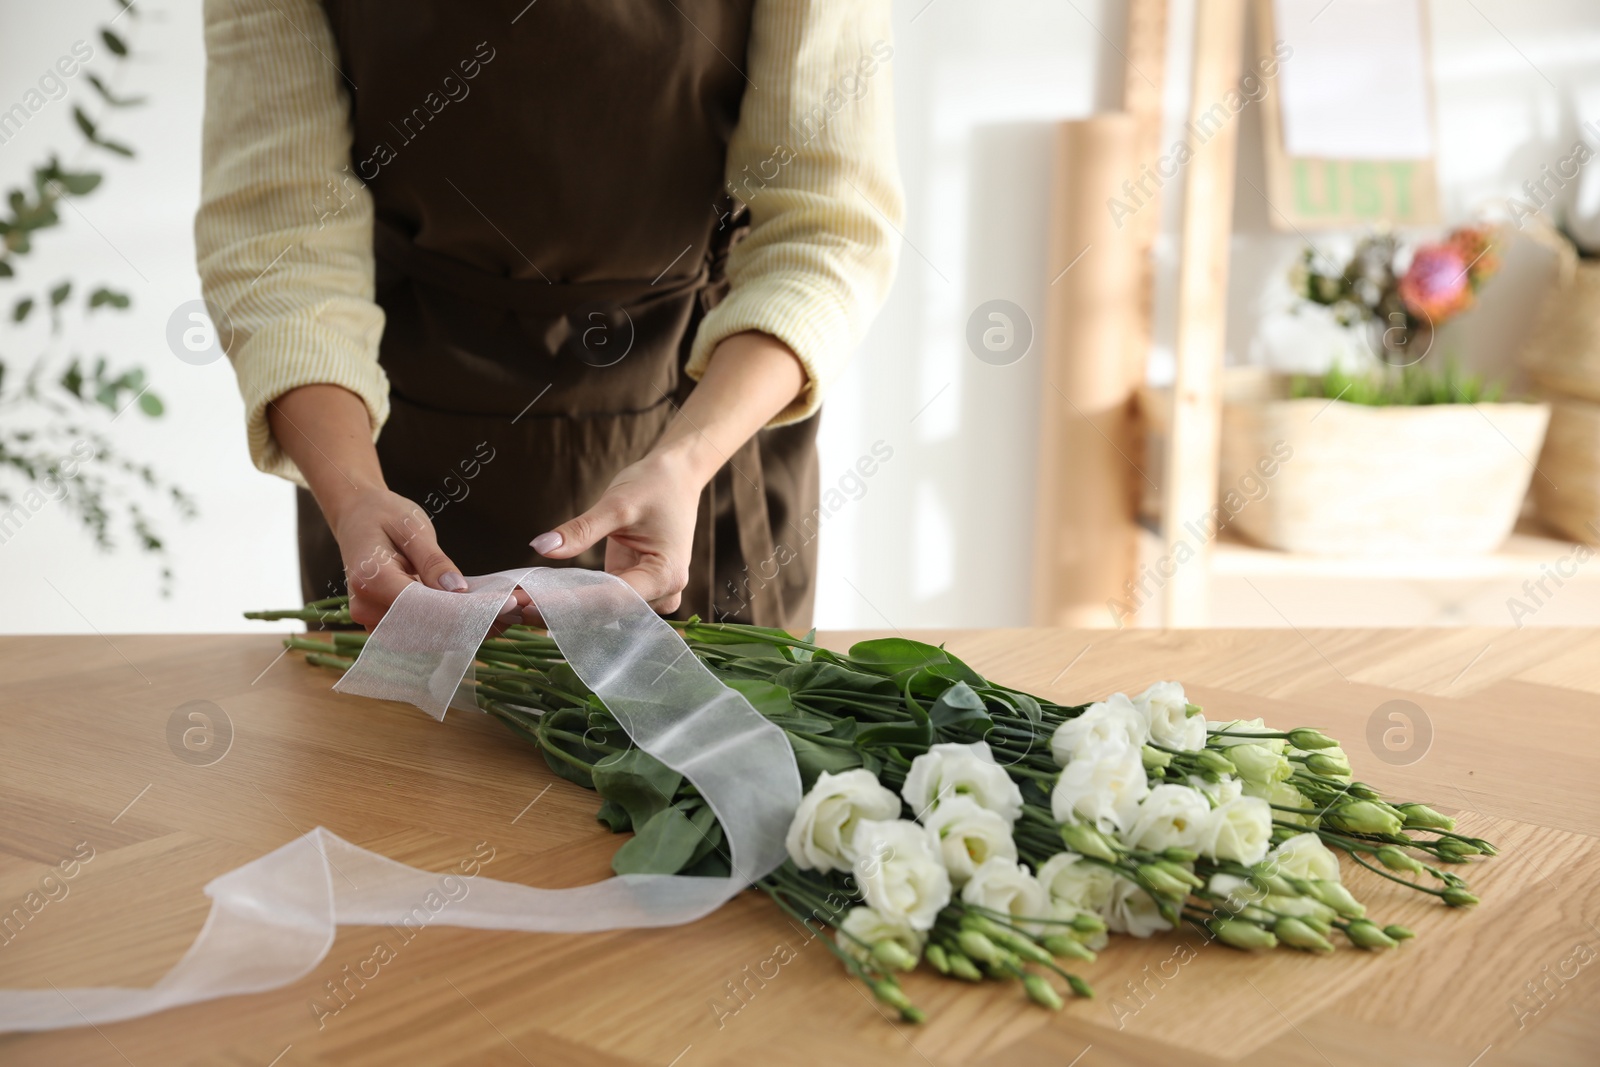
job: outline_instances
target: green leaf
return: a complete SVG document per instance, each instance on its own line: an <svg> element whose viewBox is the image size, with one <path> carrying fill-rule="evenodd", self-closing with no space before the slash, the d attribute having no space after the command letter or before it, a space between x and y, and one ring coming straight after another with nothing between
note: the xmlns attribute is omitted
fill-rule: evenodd
<svg viewBox="0 0 1600 1067"><path fill-rule="evenodd" d="M14 277L14 270L11 266L8 261L4 259L0 259L0 277L7 278Z"/></svg>
<svg viewBox="0 0 1600 1067"><path fill-rule="evenodd" d="M128 158L133 158L135 153L132 148L120 143L105 139L95 139L93 143L103 149Z"/></svg>
<svg viewBox="0 0 1600 1067"><path fill-rule="evenodd" d="M131 299L127 294L114 291L101 286L90 295L88 302L88 308L93 309L105 306L109 306L119 309L127 309L131 303Z"/></svg>
<svg viewBox="0 0 1600 1067"><path fill-rule="evenodd" d="M774 675L773 681L789 690L794 697L827 694L842 694L859 698L887 697L896 699L901 691L892 679L851 669L828 661L817 659L787 668Z"/></svg>
<svg viewBox="0 0 1600 1067"><path fill-rule="evenodd" d="M765 717L772 718L794 716L795 710L788 690L780 685L759 679L723 678L724 684L740 693Z"/></svg>
<svg viewBox="0 0 1600 1067"><path fill-rule="evenodd" d="M97 137L97 127L80 106L75 105L73 111L74 119L78 127L85 137L91 141L95 141Z"/></svg>
<svg viewBox="0 0 1600 1067"><path fill-rule="evenodd" d="M690 858L689 865L692 865L718 848L723 843L723 832L711 808L703 801L697 801L698 805L687 812L689 819L701 836L701 841Z"/></svg>
<svg viewBox="0 0 1600 1067"><path fill-rule="evenodd" d="M164 403L153 393L147 391L139 395L138 404L143 414L149 417L160 417L164 412Z"/></svg>
<svg viewBox="0 0 1600 1067"><path fill-rule="evenodd" d="M618 874L675 874L689 864L704 836L689 818L676 807L667 807L657 813L637 830L634 837L622 845L613 857L612 868Z"/></svg>
<svg viewBox="0 0 1600 1067"><path fill-rule="evenodd" d="M118 57L126 57L129 53L126 43L113 31L109 27L101 29L101 37L107 48Z"/></svg>
<svg viewBox="0 0 1600 1067"><path fill-rule="evenodd" d="M107 104L113 107L124 107L137 106L146 102L146 98L142 96L130 97L118 97L112 91L97 75L91 73L87 75L88 80Z"/></svg>
<svg viewBox="0 0 1600 1067"><path fill-rule="evenodd" d="M74 359L63 374L59 383L64 389L82 400L82 389L84 382L82 369L78 360Z"/></svg>
<svg viewBox="0 0 1600 1067"><path fill-rule="evenodd" d="M664 809L671 805L682 782L682 776L640 749L629 749L623 752L607 756L592 766L593 787L602 796L617 803L627 813L631 825L637 830Z"/></svg>
<svg viewBox="0 0 1600 1067"><path fill-rule="evenodd" d="M631 821L625 809L609 798L604 798L597 813L597 820L604 824L614 833L621 833L631 828Z"/></svg>
<svg viewBox="0 0 1600 1067"><path fill-rule="evenodd" d="M942 692L929 710L930 722L936 731L949 728L958 724L979 720L986 722L991 721L984 701L966 682L958 681Z"/></svg>
<svg viewBox="0 0 1600 1067"><path fill-rule="evenodd" d="M809 791L823 770L835 774L861 766L863 762L862 754L852 749L822 745L791 733L786 733L787 738L795 755L804 789Z"/></svg>
<svg viewBox="0 0 1600 1067"><path fill-rule="evenodd" d="M851 647L848 654L850 661L860 668L890 677L931 665L946 663L948 659L943 650L925 643L896 637L859 642Z"/></svg>
<svg viewBox="0 0 1600 1067"><path fill-rule="evenodd" d="M31 311L34 305L34 300L30 297L26 297L18 300L13 307L12 316L13 321L17 323L23 322Z"/></svg>
<svg viewBox="0 0 1600 1067"><path fill-rule="evenodd" d="M58 307L66 301L71 292L72 284L70 281L65 281L50 290L50 301L53 308Z"/></svg>

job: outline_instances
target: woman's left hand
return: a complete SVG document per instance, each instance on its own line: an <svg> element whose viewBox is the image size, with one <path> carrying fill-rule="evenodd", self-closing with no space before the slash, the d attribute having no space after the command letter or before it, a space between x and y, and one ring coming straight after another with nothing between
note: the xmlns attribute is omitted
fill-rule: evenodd
<svg viewBox="0 0 1600 1067"><path fill-rule="evenodd" d="M604 569L626 582L660 614L676 611L687 583L699 499L704 482L677 451L659 450L620 471L597 503L586 512L531 541L532 548L550 559L567 559L582 553L603 538L607 538Z"/></svg>

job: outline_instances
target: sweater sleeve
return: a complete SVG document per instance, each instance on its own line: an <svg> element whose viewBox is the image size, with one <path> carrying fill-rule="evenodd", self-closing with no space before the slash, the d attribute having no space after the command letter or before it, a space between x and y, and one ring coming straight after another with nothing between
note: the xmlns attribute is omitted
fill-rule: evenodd
<svg viewBox="0 0 1600 1067"><path fill-rule="evenodd" d="M887 294L897 261L903 201L893 143L890 0L757 0L745 68L748 82L727 160L727 189L750 209L751 231L728 255L729 294L704 319L693 344L687 372L698 379L720 340L741 331L761 331L782 340L800 357L808 379L801 396L773 420L773 426L798 421L815 413L831 383L836 380Z"/></svg>
<svg viewBox="0 0 1600 1067"><path fill-rule="evenodd" d="M373 210L370 194L349 170L349 102L331 30L317 0L205 0L207 65L201 201L195 224L198 269L206 302L233 364L245 404L250 454L260 469L304 484L299 471L273 440L266 417L267 406L284 393L309 383L342 385L365 401L374 438L388 415L388 382L376 359L385 316L374 301Z"/></svg>

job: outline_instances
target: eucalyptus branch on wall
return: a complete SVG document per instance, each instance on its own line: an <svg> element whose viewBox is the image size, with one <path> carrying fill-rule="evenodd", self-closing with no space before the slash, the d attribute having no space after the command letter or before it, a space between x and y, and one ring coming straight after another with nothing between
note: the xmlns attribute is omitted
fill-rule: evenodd
<svg viewBox="0 0 1600 1067"><path fill-rule="evenodd" d="M136 409L137 417L160 418L165 410L141 366L118 365L105 355L73 352L71 324L130 309L132 296L105 284L84 284L71 278L30 279L27 259L47 232L59 227L73 200L94 194L106 176L91 163L99 153L133 159L134 150L107 132L120 110L141 105L144 98L119 95L113 84L131 49L116 24L139 13L125 0L116 0L117 16L97 30L97 43L78 41L7 110L0 110L0 139L11 140L34 115L67 95L67 82L80 75L96 96L95 114L74 104L75 125L84 142L78 154L92 161L83 165L63 164L55 153L33 168L31 184L8 189L0 216L0 284L13 287L0 352L0 547L11 541L34 516L50 507L64 507L77 517L98 548L110 552L127 538L160 562L163 593L170 587L172 573L163 539L148 509L159 502L185 520L196 513L192 499L147 464L123 453L109 438L110 426ZM25 325L47 315L51 332L43 351L24 358L9 350L22 340ZM108 79L87 68L98 54L107 55L114 71Z"/></svg>

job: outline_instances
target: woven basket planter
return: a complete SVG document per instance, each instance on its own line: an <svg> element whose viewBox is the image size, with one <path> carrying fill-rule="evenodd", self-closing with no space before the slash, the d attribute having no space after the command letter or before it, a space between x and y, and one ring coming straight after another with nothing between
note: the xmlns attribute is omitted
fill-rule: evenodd
<svg viewBox="0 0 1600 1067"><path fill-rule="evenodd" d="M1230 528L1261 544L1286 551L1315 554L1362 555L1395 552L1483 553L1495 550L1510 533L1522 505L1549 420L1549 405L1529 403L1372 407L1322 399L1287 399L1286 379L1251 376L1232 379L1223 415L1220 498L1226 503L1229 490L1245 502L1229 522ZM1262 477L1264 460L1278 459L1272 477Z"/></svg>
<svg viewBox="0 0 1600 1067"><path fill-rule="evenodd" d="M1600 543L1600 404L1574 399L1560 399L1553 403L1549 429L1538 465L1545 477L1536 478L1533 485L1534 502L1540 518L1567 537L1590 543Z"/></svg>
<svg viewBox="0 0 1600 1067"><path fill-rule="evenodd" d="M1535 237L1555 251L1558 266L1555 284L1541 305L1521 354L1521 360L1537 383L1555 392L1600 402L1600 259L1580 260L1572 243L1544 227L1531 231Z"/></svg>

